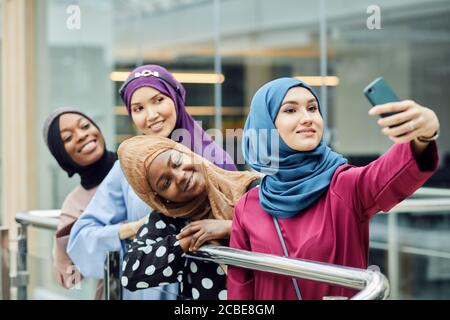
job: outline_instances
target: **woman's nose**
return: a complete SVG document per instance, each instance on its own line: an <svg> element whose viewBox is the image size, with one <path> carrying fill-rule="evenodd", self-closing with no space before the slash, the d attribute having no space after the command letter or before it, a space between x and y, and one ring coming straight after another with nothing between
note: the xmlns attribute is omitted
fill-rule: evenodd
<svg viewBox="0 0 450 320"><path fill-rule="evenodd" d="M178 185L179 184L183 184L185 181L187 177L186 171L180 168L176 168L174 173L175 179Z"/></svg>
<svg viewBox="0 0 450 320"><path fill-rule="evenodd" d="M149 106L146 107L146 112L148 120L152 120L156 118L158 114L154 109L153 107Z"/></svg>
<svg viewBox="0 0 450 320"><path fill-rule="evenodd" d="M80 142L86 139L88 135L89 134L85 131L81 129L78 129L76 132L76 141L79 142Z"/></svg>
<svg viewBox="0 0 450 320"><path fill-rule="evenodd" d="M310 113L305 109L304 109L300 111L301 117L301 123L308 123L312 122L312 117Z"/></svg>

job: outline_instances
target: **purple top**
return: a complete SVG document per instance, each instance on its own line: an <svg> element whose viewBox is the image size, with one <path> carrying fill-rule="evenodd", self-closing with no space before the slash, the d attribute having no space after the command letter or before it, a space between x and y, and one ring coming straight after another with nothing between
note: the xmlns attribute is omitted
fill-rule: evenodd
<svg viewBox="0 0 450 320"><path fill-rule="evenodd" d="M351 267L367 269L369 252L369 222L371 217L381 211L386 212L421 187L438 167L438 155L436 145L433 141L417 161L414 157L409 144L394 145L382 156L365 167L356 167L346 164L339 167L334 174L328 191L312 205L304 210L303 214L291 218L277 219L290 257ZM229 247L283 256L282 248L271 216L260 207L258 188L253 188L236 204ZM261 300L271 299L290 300L297 300L291 277L229 266L227 278L228 299ZM314 281L297 278L303 299L321 299L325 296L354 296L357 291Z"/></svg>

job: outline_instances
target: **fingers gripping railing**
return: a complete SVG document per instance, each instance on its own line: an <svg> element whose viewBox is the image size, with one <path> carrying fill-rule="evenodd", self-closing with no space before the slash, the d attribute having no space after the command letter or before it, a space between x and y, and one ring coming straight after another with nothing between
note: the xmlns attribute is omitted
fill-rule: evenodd
<svg viewBox="0 0 450 320"><path fill-rule="evenodd" d="M210 261L215 263L231 265L250 269L274 273L338 285L363 291L361 291L350 299L358 300L369 300L386 299L389 294L389 285L387 280L377 267L370 267L366 270L346 267L297 259L282 257L269 254L256 253L227 247L206 245L201 247L195 255L191 254L187 256L196 259Z"/></svg>

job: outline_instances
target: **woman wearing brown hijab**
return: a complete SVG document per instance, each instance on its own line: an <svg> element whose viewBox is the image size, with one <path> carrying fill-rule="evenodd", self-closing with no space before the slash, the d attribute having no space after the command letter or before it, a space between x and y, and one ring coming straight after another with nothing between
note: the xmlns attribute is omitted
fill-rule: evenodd
<svg viewBox="0 0 450 320"><path fill-rule="evenodd" d="M217 240L228 240L234 205L245 192L261 177L257 174L246 172L232 172L221 169L184 146L169 139L155 136L139 136L127 140L120 145L118 152L121 165L129 183L140 198L159 213L153 213L149 216L148 221L140 230L124 259L122 285L131 291L173 282L180 282L180 292L183 299L226 299L225 274L218 264L192 260L185 257L185 252L196 249L206 241Z"/></svg>

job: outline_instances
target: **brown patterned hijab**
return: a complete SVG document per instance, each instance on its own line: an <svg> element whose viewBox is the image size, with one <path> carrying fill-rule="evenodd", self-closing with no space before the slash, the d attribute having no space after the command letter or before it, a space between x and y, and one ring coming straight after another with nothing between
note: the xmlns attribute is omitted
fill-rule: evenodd
<svg viewBox="0 0 450 320"><path fill-rule="evenodd" d="M209 161L193 152L183 145L165 137L143 135L131 138L125 141L119 146L118 153L121 166L129 183L140 198L149 206L167 216L188 218L193 221L207 218L231 220L233 215L234 206L253 181L261 178L260 173L229 171L219 168ZM153 160L162 153L171 149L176 150L189 156L194 164L198 164L205 180L207 192L201 196L184 203L167 202L152 189L150 182L151 178L148 169Z"/></svg>

